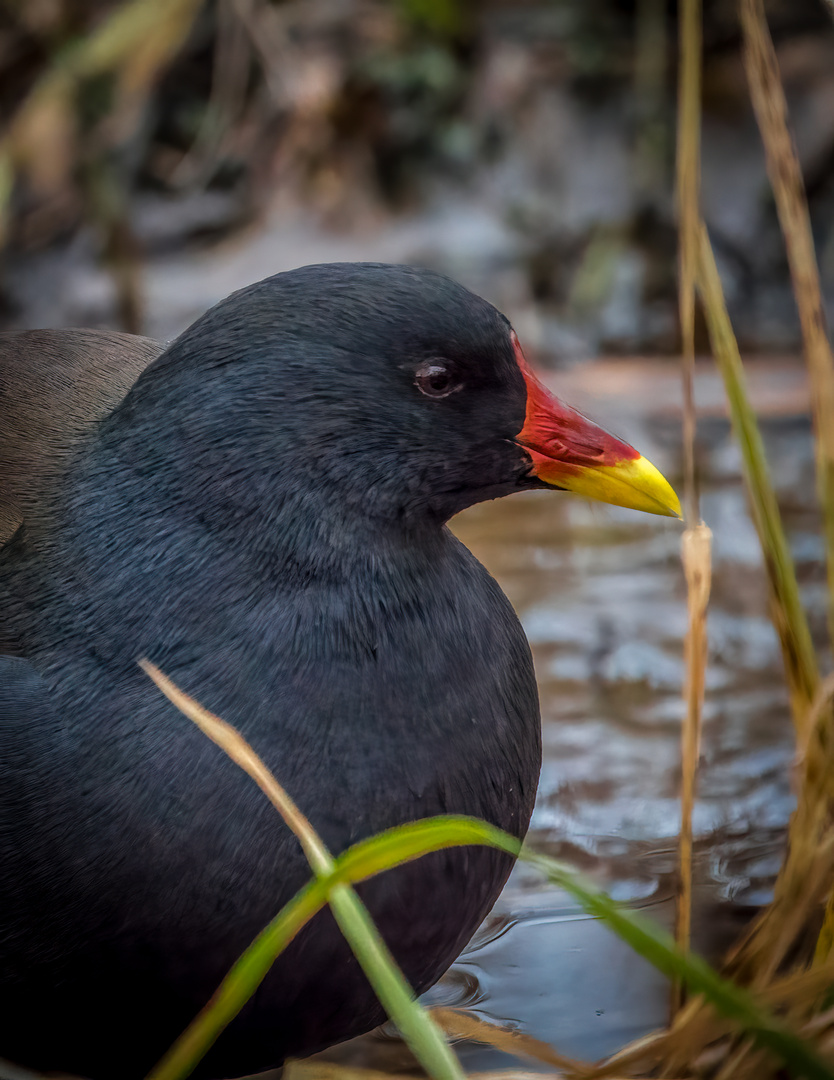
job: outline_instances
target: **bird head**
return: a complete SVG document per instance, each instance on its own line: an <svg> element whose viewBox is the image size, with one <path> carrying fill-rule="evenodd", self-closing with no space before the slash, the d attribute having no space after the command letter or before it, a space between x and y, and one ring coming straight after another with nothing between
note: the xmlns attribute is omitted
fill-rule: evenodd
<svg viewBox="0 0 834 1080"><path fill-rule="evenodd" d="M362 515L366 521L443 521L472 503L530 488L561 488L598 500L666 516L680 517L679 500L662 475L640 454L552 395L534 374L507 319L490 304L444 276L427 270L380 264L328 264L282 273L233 294L196 322L146 371L118 412L142 422L165 400L166 431L148 436L151 449L173 439L177 460L197 490L211 485L210 503L256 501L263 507L294 492Z"/></svg>

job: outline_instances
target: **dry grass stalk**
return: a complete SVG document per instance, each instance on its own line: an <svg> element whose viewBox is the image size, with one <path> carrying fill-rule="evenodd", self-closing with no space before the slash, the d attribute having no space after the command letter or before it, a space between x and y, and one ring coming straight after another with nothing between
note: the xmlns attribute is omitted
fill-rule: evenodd
<svg viewBox="0 0 834 1080"><path fill-rule="evenodd" d="M661 1062L664 1069L674 1075L689 1075L693 1066L703 1060L705 1054L711 1058L713 1064L717 1066L732 1046L731 1036L733 1032L732 1025L716 1016L713 1010L700 997L687 1003L686 1007L675 1018L663 1041L658 1043L658 1056L645 1062L646 1069L656 1062Z"/></svg>
<svg viewBox="0 0 834 1080"><path fill-rule="evenodd" d="M734 1023L721 1017L699 996L688 1001L674 1017L668 1029L639 1038L596 1066L589 1080L610 1080L614 1077L626 1074L630 1076L665 1075L679 1077L701 1076L720 1068L737 1046ZM808 971L774 981L761 995L762 1000L772 1007L791 1011L788 1006L805 1005L819 1000L820 987L834 975L834 964L825 973ZM755 1080L763 1080L771 1074L764 1068Z"/></svg>
<svg viewBox="0 0 834 1080"><path fill-rule="evenodd" d="M763 0L739 0L744 43L744 61L752 100L765 149L767 168L782 229L802 331L805 356L810 378L816 438L817 482L827 544L829 630L834 641L834 423L834 359L828 337L810 221L801 168L788 125L787 108L775 51L766 21Z"/></svg>
<svg viewBox="0 0 834 1080"><path fill-rule="evenodd" d="M830 715L815 728L806 757L804 775L797 808L791 820L788 839L788 855L777 879L773 901L740 952L736 966L747 965L756 983L763 984L773 975L806 927L815 923L820 908L834 884L834 837L831 833L832 809L834 802L834 754L830 734ZM827 954L824 950L817 954L823 960Z"/></svg>
<svg viewBox="0 0 834 1080"><path fill-rule="evenodd" d="M334 918L373 989L389 1016L398 1026L426 1072L437 1080L464 1080L459 1064L440 1030L427 1012L415 1001L413 993L359 898L350 885L341 882L328 890L327 901ZM334 870L334 859L309 822L253 749L236 730L182 691L154 665L144 658L138 664L169 700L256 782L297 838L316 877L325 877ZM204 1025L223 988L222 984L213 998L147 1076L147 1080L180 1080L189 1073L236 1013L228 1010L217 1022L211 1021Z"/></svg>
<svg viewBox="0 0 834 1080"><path fill-rule="evenodd" d="M678 295L682 342L684 488L684 502L687 531L684 535L682 553L688 588L689 630L685 648L686 670L685 700L687 706L681 734L681 817L676 914L676 941L685 951L690 947L692 886L692 815L697 777L706 661L706 605L708 601L710 546L701 530L695 464L696 418L694 400L695 306L699 214L701 53L701 0L681 0L679 26L678 132L676 169L679 228L679 270ZM684 993L681 983L673 984L671 1005L674 1013L683 1005ZM707 570L703 571L703 557L707 559ZM697 560L698 570L691 562ZM707 583L705 594L701 585Z"/></svg>
<svg viewBox="0 0 834 1080"><path fill-rule="evenodd" d="M681 553L687 586L688 630L685 645L685 686L686 716L681 735L681 822L679 841L679 867L676 939L683 948L688 949L691 927L692 887L692 857L693 839L692 820L700 745L700 738L707 659L707 609L710 597L712 536L711 530L702 523L684 531ZM681 1000L679 991L675 1004L680 1008Z"/></svg>
<svg viewBox="0 0 834 1080"><path fill-rule="evenodd" d="M828 963L822 980L805 971L791 975L792 982L775 980L778 969L797 946L834 880L834 845L830 837L831 807L834 802L834 738L830 731L831 692L820 685L815 656L755 419L745 392L743 371L706 230L696 223L698 264L696 275L706 311L714 351L725 380L734 427L742 447L753 512L766 561L773 613L784 655L800 752L804 752L804 779L790 829L788 855L776 885L774 901L737 949L732 966L741 983L783 994L782 1005L793 1020L805 1019L803 1030L806 1035L828 1032L829 1020L812 1015L831 979ZM784 99L760 0L742 0L751 90L768 151L768 163L786 239L814 389L819 486L830 553L834 547L834 427L820 440L821 419L834 413L834 367L826 334L801 177L785 123ZM700 1000L677 1013L670 1030L622 1051L609 1064L662 1068L682 1077L707 1070L721 1080L761 1079L774 1073L769 1056L752 1049L748 1039L722 1038L722 1026ZM681 88L679 106L678 179L681 265L679 289L685 373L694 325L694 304L689 290L693 277L690 262L693 217L697 221L697 125L696 74L686 68L700 52L700 23L694 18L695 4L684 0L681 12ZM695 428L691 399L685 394L685 430ZM692 525L696 498L693 489L687 491L687 517ZM829 558L830 605L834 605L834 558ZM687 481L691 480L691 443L685 441ZM817 955L827 957L831 942L822 942ZM681 848L685 867L687 841L684 823Z"/></svg>
<svg viewBox="0 0 834 1080"><path fill-rule="evenodd" d="M282 1080L392 1080L392 1074L381 1070L345 1065L317 1060L293 1060L286 1061L281 1073Z"/></svg>
<svg viewBox="0 0 834 1080"><path fill-rule="evenodd" d="M744 60L752 100L765 149L768 172L785 243L802 331L804 351L812 388L818 490L826 539L827 555L829 634L834 642L834 424L834 358L828 336L807 202L801 168L788 125L788 114L775 51L767 24L762 0L741 0L740 6L744 43ZM829 898L822 932L817 948L817 959L826 955L834 939L834 898ZM834 717L829 715L826 723L831 729ZM834 738L834 730L829 730L828 739ZM826 809L822 815L827 821L828 813Z"/></svg>
<svg viewBox="0 0 834 1080"><path fill-rule="evenodd" d="M690 528L699 521L694 457L695 419L693 383L695 338L695 292L696 284L699 216L700 154L701 37L701 0L680 0L679 41L680 61L678 91L678 131L676 173L679 234L678 295L683 357L685 518Z"/></svg>
<svg viewBox="0 0 834 1080"><path fill-rule="evenodd" d="M797 970L777 978L761 991L761 996L772 1008L784 1010L788 1015L798 1010L806 1013L822 999L834 982L834 957L829 957L824 963L806 970Z"/></svg>
<svg viewBox="0 0 834 1080"><path fill-rule="evenodd" d="M737 1037L731 1024L717 1016L702 998L692 1000L677 1014L668 1030L642 1038L619 1052L593 1075L594 1080L608 1080L617 1071L633 1076L661 1074L678 1077L701 1077L707 1075L724 1080L761 1080L784 1075L782 1070L767 1053L754 1050L747 1039ZM815 1040L820 1053L830 1053L834 1045L834 1008L822 1014L813 1013L834 982L834 961L830 957L823 967L800 971L776 979L760 991L762 1001L784 1013L804 1037ZM807 1017L803 1022L797 1022L798 1017ZM830 1045L825 1038L831 1034Z"/></svg>
<svg viewBox="0 0 834 1080"><path fill-rule="evenodd" d="M831 733L831 714L834 680L828 679L821 687L811 712L812 727L803 763L803 774L796 808L789 827L787 856L777 879L773 901L755 923L738 948L732 960L732 968L744 981L756 986L766 986L809 925L813 925L821 905L834 884L834 835L831 830L834 801L834 740ZM830 954L822 935L815 959L818 964L824 962ZM818 999L805 1002L804 1014L808 1014ZM827 964L825 971L834 975L834 965Z"/></svg>
<svg viewBox="0 0 834 1080"><path fill-rule="evenodd" d="M743 450L754 516L762 540L772 597L794 700L801 703L794 716L801 722L799 742L807 747L803 762L805 776L798 807L791 824L789 854L771 906L738 949L732 966L740 981L758 987L765 997L781 1005L792 1018L805 1019L804 1032L812 1035L813 1012L833 978L834 966L827 964L825 972L798 972L780 980L773 977L814 916L834 877L834 844L827 838L829 800L834 794L834 757L826 734L833 687L819 684L810 636L801 606L790 554L782 529L755 421L745 393L743 369L725 307L719 279L705 229L700 230L698 279L716 357L726 382L734 426ZM726 1036L729 1029L700 1001L693 1001L676 1016L669 1031L642 1041L616 1055L598 1075L610 1075L607 1068L616 1064L623 1070L661 1068L672 1075L689 1076L703 1067L726 1078L754 1077L758 1080L773 1074L769 1059Z"/></svg>
<svg viewBox="0 0 834 1080"><path fill-rule="evenodd" d="M285 1065L281 1080L400 1080L411 1074L391 1073L374 1069L313 1060L297 1061L293 1060ZM520 1070L511 1068L476 1072L467 1074L467 1080L565 1080L565 1074L548 1072ZM611 1074L606 1080L634 1080L627 1074ZM654 1080L664 1080L661 1076Z"/></svg>
<svg viewBox="0 0 834 1080"><path fill-rule="evenodd" d="M390 1073L379 1070L315 1060L292 1060L283 1067L282 1080L403 1080L403 1073ZM468 1080L563 1080L563 1074L550 1073L537 1071L533 1072L515 1069L503 1070L480 1072L468 1075Z"/></svg>
<svg viewBox="0 0 834 1080"><path fill-rule="evenodd" d="M752 1041L744 1041L741 1045L735 1046L725 1059L723 1063L716 1073L715 1080L757 1080L774 1069L768 1067L769 1058L767 1054L760 1051L754 1051Z"/></svg>
<svg viewBox="0 0 834 1080"><path fill-rule="evenodd" d="M514 1029L487 1022L471 1013L449 1008L432 1009L432 1016L449 1038L477 1041L511 1055L528 1057L555 1067L566 1080L588 1080L596 1074L592 1065L561 1054L547 1043Z"/></svg>
<svg viewBox="0 0 834 1080"><path fill-rule="evenodd" d="M788 856L777 881L774 900L756 923L737 951L732 967L744 983L759 987L767 985L824 896L832 876L832 845L826 838L829 816L826 778L832 766L827 723L821 722L828 713L827 697L818 698L819 680L807 621L801 607L795 573L766 466L760 437L746 394L743 369L725 305L719 277L706 230L701 231L699 283L714 353L727 388L733 425L743 453L753 516L762 544L771 596L772 614L782 647L800 750L805 747L804 780L790 828Z"/></svg>
<svg viewBox="0 0 834 1080"><path fill-rule="evenodd" d="M153 664L143 658L138 664L171 702L193 722L241 768L254 780L277 810L299 841L310 865L317 873L326 874L331 869L332 859L308 820L243 737L230 725L204 708L182 691Z"/></svg>
<svg viewBox="0 0 834 1080"><path fill-rule="evenodd" d="M698 285L704 308L713 354L725 385L733 430L742 452L746 484L754 523L761 543L770 597L771 617L779 637L790 697L798 747L802 751L808 739L810 714L819 683L816 659L807 618L801 604L794 565L783 527L755 415L750 405L742 362L727 310L720 279L706 228L700 227Z"/></svg>
<svg viewBox="0 0 834 1080"><path fill-rule="evenodd" d="M619 1076L639 1077L646 1076L655 1070L658 1063L664 1059L664 1049L668 1046L669 1032L661 1031L639 1039L620 1050L610 1058L598 1065L592 1075L592 1080L614 1080ZM677 1075L674 1071L669 1075ZM684 1004L682 1011L687 1008Z"/></svg>
<svg viewBox="0 0 834 1080"><path fill-rule="evenodd" d="M777 897L738 948L738 954L731 966L738 980L758 987L763 1001L783 1011L805 1037L815 1037L821 1052L828 1046L820 1036L834 1021L834 1016L814 1014L834 981L834 958L830 957L812 970L799 970L777 979L772 974L800 938L834 878L834 844L828 841L809 859L813 845L798 848L805 863L798 872L788 869L782 889L777 884ZM712 1009L701 1000L691 1001L674 1019L671 1029L616 1055L616 1062L640 1065L646 1070L659 1066L672 1075L685 1076L697 1074L708 1058L712 1070L721 1069L717 1075L727 1080L762 1080L778 1071L769 1064L771 1057L752 1051L747 1042L727 1037L732 1027L715 1016ZM792 835L806 827L807 817L796 816L792 822ZM812 795L807 806L819 806L820 800ZM815 781L820 780L818 770L814 770Z"/></svg>

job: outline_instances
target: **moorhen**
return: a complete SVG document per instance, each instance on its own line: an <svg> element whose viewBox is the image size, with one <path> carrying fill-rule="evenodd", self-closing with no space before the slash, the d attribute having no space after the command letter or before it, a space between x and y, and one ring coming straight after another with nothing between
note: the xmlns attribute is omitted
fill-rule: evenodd
<svg viewBox="0 0 834 1080"><path fill-rule="evenodd" d="M528 368L509 322L491 305L442 275L405 266L345 264L304 267L245 288L216 305L164 350L143 339L72 330L6 335L0 372L6 434L17 432L2 496L21 522L0 551L0 867L0 1056L28 1067L106 1080L141 1078L204 1004L242 950L311 874L297 842L256 786L165 699L136 664L145 655L201 703L237 727L283 783L333 852L390 826L439 813L474 814L522 838L529 824L540 766L540 717L530 650L517 618L495 581L445 525L469 504L533 488L560 488L658 514L679 515L679 502L665 480L638 453L551 396ZM201 1077L230 1077L265 1069L366 1031L383 1019L382 1009L326 910L300 934L200 1066ZM360 892L415 991L423 992L447 969L493 904L512 866L508 856L474 846L436 853L365 883ZM73 408L64 390L74 380L80 388Z"/></svg>

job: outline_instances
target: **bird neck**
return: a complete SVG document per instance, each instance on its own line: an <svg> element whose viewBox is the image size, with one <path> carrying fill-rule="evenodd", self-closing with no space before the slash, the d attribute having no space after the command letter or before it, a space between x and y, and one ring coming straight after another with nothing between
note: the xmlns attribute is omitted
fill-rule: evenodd
<svg viewBox="0 0 834 1080"><path fill-rule="evenodd" d="M249 615L255 610L263 628L281 624L299 595L327 598L332 612L344 611L347 623L371 625L379 612L415 605L436 580L448 587L447 572L464 553L447 529L435 519L368 513L354 491L343 498L327 482L288 485L282 498L251 498L258 484L247 484L244 494L228 476L196 476L191 484L183 471L151 470L142 458L113 455L102 465L91 457L67 493L60 511L61 521L50 529L50 549L32 561L32 571L48 580L24 585L30 594L47 586L64 613L37 631L46 640L78 634L78 640L100 639L100 653L125 653L133 664L138 649L166 640L222 639L240 628L247 637L257 632ZM105 640L103 628L118 625L120 643Z"/></svg>

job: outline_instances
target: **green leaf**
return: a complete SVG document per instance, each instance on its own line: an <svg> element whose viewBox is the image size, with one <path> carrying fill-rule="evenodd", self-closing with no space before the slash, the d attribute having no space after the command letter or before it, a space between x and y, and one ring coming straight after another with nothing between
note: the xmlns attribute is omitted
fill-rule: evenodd
<svg viewBox="0 0 834 1080"><path fill-rule="evenodd" d="M834 1069L819 1056L813 1046L794 1032L745 989L724 978L699 956L683 952L668 933L655 923L632 911L621 907L570 868L551 858L525 851L520 857L537 868L551 881L569 892L588 913L598 917L637 953L668 977L681 979L692 992L702 994L721 1015L735 1022L761 1046L775 1053L785 1064L793 1075L811 1080L834 1080Z"/></svg>
<svg viewBox="0 0 834 1080"><path fill-rule="evenodd" d="M726 308L720 279L706 228L700 224L698 282L714 356L724 383L734 433L741 449L745 479L755 525L761 544L771 596L773 622L780 640L799 746L802 750L807 742L810 709L819 685L817 662L807 618L801 603L795 567L781 518L755 413L750 403L742 360Z"/></svg>
<svg viewBox="0 0 834 1080"><path fill-rule="evenodd" d="M245 951L229 972L207 1005L148 1076L148 1080L181 1080L190 1073L256 990L279 955L300 930L332 898L335 887L352 884L431 852L454 846L487 844L517 857L521 846L518 840L483 822L471 818L449 816L423 820L392 829L354 845L336 859L331 872L309 883L292 898ZM398 993L396 976L381 959L378 934L364 908L359 915L349 907L345 913L343 899L342 917L355 934L365 937L363 956L367 962L375 965L385 993ZM409 997L411 1007L422 1014L424 1010ZM404 1036L415 1027L406 1018ZM402 1019L394 1017L396 1023L403 1030ZM351 947L356 949L355 940L350 939Z"/></svg>

